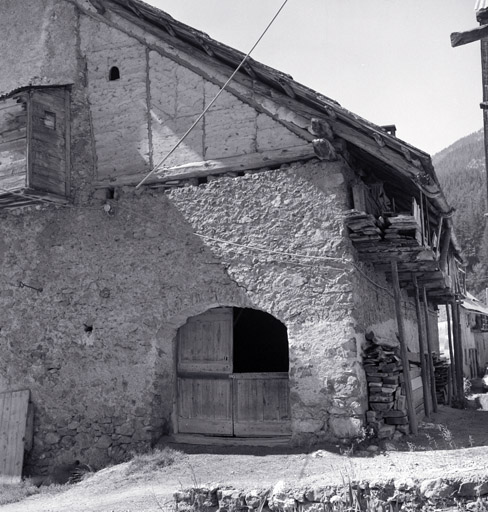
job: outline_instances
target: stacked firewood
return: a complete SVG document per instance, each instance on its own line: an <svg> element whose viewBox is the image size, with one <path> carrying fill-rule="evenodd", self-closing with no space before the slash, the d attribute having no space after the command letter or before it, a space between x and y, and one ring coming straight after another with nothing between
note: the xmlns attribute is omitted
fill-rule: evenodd
<svg viewBox="0 0 488 512"><path fill-rule="evenodd" d="M350 231L350 238L355 243L361 243L381 240L399 243L408 246L410 245L415 246L421 242L420 237L420 227L414 216L402 214L395 216L376 217L370 214L351 209L346 216L346 224Z"/></svg>
<svg viewBox="0 0 488 512"><path fill-rule="evenodd" d="M350 239L356 242L371 241L377 241L381 239L382 232L377 223L376 219L373 215L362 212L352 210L347 214L346 223L350 231Z"/></svg>
<svg viewBox="0 0 488 512"><path fill-rule="evenodd" d="M448 390L448 384L449 378L450 366L449 362L444 358L440 358L434 352L433 357L434 370L435 378L435 382L437 401L440 404L447 404Z"/></svg>
<svg viewBox="0 0 488 512"><path fill-rule="evenodd" d="M400 215L389 217L386 220L387 227L384 231L384 240L391 240L400 241L406 244L410 244L414 245L418 242L420 242L419 238L420 234L420 227L414 216L401 214Z"/></svg>
<svg viewBox="0 0 488 512"><path fill-rule="evenodd" d="M372 427L379 438L391 438L397 429L404 433L408 432L408 422L406 400L402 386L403 381L402 364L398 347L385 346L378 343L373 333L367 333L367 344L363 352L363 365L366 375L368 386L368 395L369 409L366 414L367 424Z"/></svg>

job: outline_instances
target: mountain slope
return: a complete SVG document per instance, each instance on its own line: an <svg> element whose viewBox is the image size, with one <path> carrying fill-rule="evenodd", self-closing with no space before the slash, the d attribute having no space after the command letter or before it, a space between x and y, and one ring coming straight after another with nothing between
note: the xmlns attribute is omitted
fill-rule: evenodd
<svg viewBox="0 0 488 512"><path fill-rule="evenodd" d="M459 140L433 157L433 161L440 183L449 202L456 210L453 220L456 233L464 252L467 262L467 287L472 293L480 295L488 285L488 218L483 215L487 211L483 131L481 130Z"/></svg>

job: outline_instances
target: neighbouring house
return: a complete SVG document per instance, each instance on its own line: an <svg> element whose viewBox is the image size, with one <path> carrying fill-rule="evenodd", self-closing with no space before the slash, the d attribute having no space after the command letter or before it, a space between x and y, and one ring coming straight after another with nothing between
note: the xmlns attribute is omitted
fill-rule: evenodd
<svg viewBox="0 0 488 512"><path fill-rule="evenodd" d="M468 292L461 297L460 306L460 316L461 342L463 353L463 375L465 378L472 379L483 376L485 370L488 366L488 307L473 295ZM444 352L449 355L449 347L448 343L449 339L447 331L447 319L444 319L439 325L439 330L443 332Z"/></svg>
<svg viewBox="0 0 488 512"><path fill-rule="evenodd" d="M164 435L203 443L209 436L264 443L285 440L296 444L354 439L369 422L383 438L408 429L407 390L420 417L430 405L429 355L438 349L437 306L454 302L460 293L459 267L463 260L451 227L451 210L440 188L429 156L394 136L394 127L378 127L280 72L249 59L209 112L158 172L136 189L141 180L166 156L239 64L243 55L138 0L6 0L0 21L0 190L0 393L29 389L33 410L33 443L26 460L26 471L36 473L76 458L97 467L151 445Z"/></svg>

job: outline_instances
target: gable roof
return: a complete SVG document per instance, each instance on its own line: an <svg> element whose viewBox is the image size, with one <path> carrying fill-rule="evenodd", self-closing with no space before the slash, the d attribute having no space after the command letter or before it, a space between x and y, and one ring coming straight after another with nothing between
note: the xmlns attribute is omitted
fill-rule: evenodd
<svg viewBox="0 0 488 512"><path fill-rule="evenodd" d="M279 103L284 101L286 108L299 109L301 114L318 116L327 121L336 135L350 143L367 159L373 158L375 164L383 165L388 173L398 174L409 181L410 185L421 190L432 202L441 215L450 215L451 209L441 189L429 155L388 133L380 127L341 107L339 103L293 80L291 76L263 64L249 57L239 74L235 77L235 81L252 80L261 83L280 94L273 96L273 100ZM190 46L194 52L200 52L206 57L217 61L233 70L240 64L245 54L213 39L206 34L176 20L168 14L139 0L107 0L102 3L100 0L90 0L100 14L104 15L107 9L136 22L140 22L162 31L165 36Z"/></svg>

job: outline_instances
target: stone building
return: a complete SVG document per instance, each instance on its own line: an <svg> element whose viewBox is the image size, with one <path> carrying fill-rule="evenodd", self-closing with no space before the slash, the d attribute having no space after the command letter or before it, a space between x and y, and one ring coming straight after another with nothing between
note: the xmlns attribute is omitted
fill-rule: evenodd
<svg viewBox="0 0 488 512"><path fill-rule="evenodd" d="M451 230L450 209L440 189L429 156L395 137L393 127L378 127L342 108L338 103L294 81L290 77L250 59L185 141L139 189L135 186L162 160L213 98L244 56L138 0L3 0L0 21L0 57L4 71L0 76L0 392L28 388L34 409L34 440L26 464L36 472L76 458L95 466L123 457L126 452L146 448L167 433L202 441L207 436L283 440L295 443L346 440L356 437L364 426L369 394L361 357L366 334L398 345L391 261L398 262L405 343L411 353L419 352L419 328L412 275L427 295L428 316L435 318L437 306L455 297L459 251Z"/></svg>

